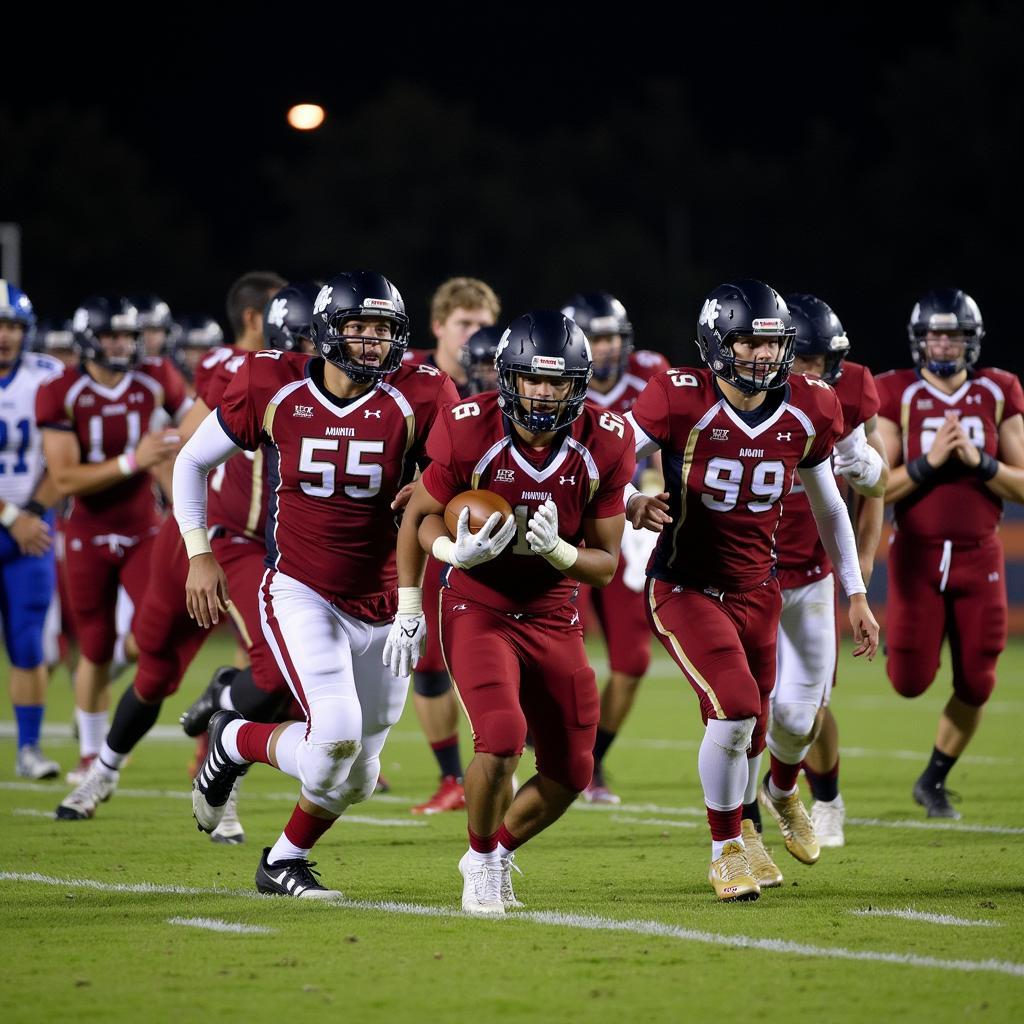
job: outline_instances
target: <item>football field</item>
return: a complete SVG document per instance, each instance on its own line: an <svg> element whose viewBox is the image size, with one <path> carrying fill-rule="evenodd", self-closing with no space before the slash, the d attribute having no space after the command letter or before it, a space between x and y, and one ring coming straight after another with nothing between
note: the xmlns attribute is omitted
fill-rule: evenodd
<svg viewBox="0 0 1024 1024"><path fill-rule="evenodd" d="M527 907L499 921L471 920L460 913L461 880L456 866L467 841L462 813L417 819L408 810L436 787L435 767L409 705L381 759L393 791L352 809L314 851L326 884L344 890L346 901L330 904L256 896L253 878L261 847L272 843L289 815L297 788L287 777L257 764L246 778L239 808L248 839L242 846L217 846L194 828L186 772L192 745L172 727L217 664L231 659L228 640L215 636L121 775L120 789L90 822L57 822L51 814L69 787L16 779L9 704L0 741L0 923L5 953L0 964L0 1021L26 1021L305 1020L419 1022L664 1020L865 1021L1024 1021L1024 644L1014 643L1002 660L999 685L973 746L954 770L950 787L963 795L961 823L927 821L909 794L932 743L937 715L949 692L947 660L931 693L911 703L892 694L881 657L872 666L843 655L834 703L841 733L848 843L809 869L788 856L773 821L764 830L786 880L753 903L720 906L706 880L709 840L695 764L701 730L696 700L659 649L635 710L606 763L623 804L609 809L580 806L517 855L516 891ZM69 767L78 755L69 733L71 692L63 670L53 683L45 750ZM116 700L131 674L115 683Z"/></svg>

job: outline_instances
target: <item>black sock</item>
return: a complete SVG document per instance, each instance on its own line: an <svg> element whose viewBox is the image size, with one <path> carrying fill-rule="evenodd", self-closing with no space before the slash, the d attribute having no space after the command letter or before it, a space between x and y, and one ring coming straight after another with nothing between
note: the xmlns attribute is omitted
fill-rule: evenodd
<svg viewBox="0 0 1024 1024"><path fill-rule="evenodd" d="M442 777L451 776L461 780L463 776L462 765L457 735L438 744L431 744L432 750L439 766Z"/></svg>
<svg viewBox="0 0 1024 1024"><path fill-rule="evenodd" d="M161 701L149 704L140 700L133 687L129 687L122 696L117 706L106 739L108 746L119 754L127 755L152 727L156 722L162 705Z"/></svg>
<svg viewBox="0 0 1024 1024"><path fill-rule="evenodd" d="M949 772L956 762L958 757L944 754L934 747L930 760L920 779L923 785L932 788L937 788L943 784Z"/></svg>
<svg viewBox="0 0 1024 1024"><path fill-rule="evenodd" d="M617 731L610 731L598 726L593 751L593 756L595 764L595 770L599 768L609 748L617 736Z"/></svg>
<svg viewBox="0 0 1024 1024"><path fill-rule="evenodd" d="M806 777L814 800L824 802L833 802L839 794L838 769L838 762L834 770L826 774L819 774L809 767L805 761L803 768Z"/></svg>
<svg viewBox="0 0 1024 1024"><path fill-rule="evenodd" d="M753 821L755 829L758 833L762 833L762 825L759 806L756 799L748 804L743 804L741 818Z"/></svg>
<svg viewBox="0 0 1024 1024"><path fill-rule="evenodd" d="M278 720L285 706L287 696L277 692L270 692L259 688L254 682L251 667L237 671L230 681L229 686L231 701L235 709L247 720L264 723L270 723Z"/></svg>

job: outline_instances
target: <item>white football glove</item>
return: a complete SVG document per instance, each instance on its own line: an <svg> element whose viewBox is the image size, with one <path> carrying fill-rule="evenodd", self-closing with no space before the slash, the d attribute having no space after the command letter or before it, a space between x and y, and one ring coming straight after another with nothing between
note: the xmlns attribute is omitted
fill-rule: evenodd
<svg viewBox="0 0 1024 1024"><path fill-rule="evenodd" d="M396 677L408 677L421 654L426 634L425 618L422 612L422 592L420 588L399 588L399 609L388 635L383 651L382 661Z"/></svg>
<svg viewBox="0 0 1024 1024"><path fill-rule="evenodd" d="M574 564L580 549L559 537L558 511L556 504L548 498L536 511L528 521L526 539L531 551L544 557L551 565L563 572Z"/></svg>
<svg viewBox="0 0 1024 1024"><path fill-rule="evenodd" d="M883 466L881 455L867 443L863 425L859 425L848 437L842 439L836 443L833 467L835 475L844 477L855 487L871 488L876 485L882 473Z"/></svg>
<svg viewBox="0 0 1024 1024"><path fill-rule="evenodd" d="M495 511L480 530L474 533L469 528L469 508L464 506L458 521L457 535L447 560L458 568L467 569L491 560L499 556L515 535L516 527L514 516L510 514L502 526L494 532L501 520L501 514Z"/></svg>

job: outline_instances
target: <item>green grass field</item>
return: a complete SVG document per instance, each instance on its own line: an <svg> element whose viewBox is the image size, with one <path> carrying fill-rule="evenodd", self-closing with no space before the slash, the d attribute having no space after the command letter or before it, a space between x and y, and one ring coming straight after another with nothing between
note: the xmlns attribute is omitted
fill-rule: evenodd
<svg viewBox="0 0 1024 1024"><path fill-rule="evenodd" d="M315 851L326 882L345 891L347 902L330 906L256 896L252 880L261 847L275 840L296 795L292 780L258 765L247 778L240 807L248 841L234 848L214 845L194 828L185 773L191 745L166 731L141 745L121 776L121 790L88 822L57 822L48 817L67 790L64 783L24 783L13 776L14 740L0 740L0 919L7 952L0 965L0 1021L37 1021L241 1020L476 1021L664 1020L869 1021L1024 1021L1024 876L1021 729L1024 706L1024 645L1014 644L1003 658L999 688L972 749L954 771L951 787L963 793L962 823L927 822L910 797L949 687L946 676L915 703L891 692L881 661L863 665L844 655L834 703L842 736L848 845L807 868L788 857L772 822L766 836L786 877L783 885L750 904L719 906L706 880L708 840L695 764L700 728L696 700L661 651L607 767L624 804L612 809L577 808L518 855L517 892L527 908L495 923L462 917L457 862L466 844L462 814L417 820L407 809L435 787L434 766L409 706L383 754L393 793L356 807ZM224 639L213 639L160 719L168 727L229 651ZM72 706L65 676L55 680L47 723L66 734ZM48 738L45 749L69 767L77 756L71 738ZM192 918L250 926L252 931L224 933L180 923ZM934 919L885 916L909 909Z"/></svg>

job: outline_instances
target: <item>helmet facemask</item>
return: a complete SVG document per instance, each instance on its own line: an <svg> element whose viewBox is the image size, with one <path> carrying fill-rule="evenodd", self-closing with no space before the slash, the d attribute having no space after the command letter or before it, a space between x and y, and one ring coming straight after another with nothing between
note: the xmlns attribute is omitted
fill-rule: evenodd
<svg viewBox="0 0 1024 1024"><path fill-rule="evenodd" d="M507 416L533 435L555 431L570 424L582 414L591 373L590 369L566 371L563 366L546 370L537 367L526 368L504 365L498 363L498 378L499 405ZM527 396L520 389L520 378L523 374L550 379L553 385L569 382L568 393L562 398L540 398ZM534 357L535 362L546 357ZM552 362L563 362L559 359Z"/></svg>
<svg viewBox="0 0 1024 1024"><path fill-rule="evenodd" d="M399 368L408 344L408 320L404 315L374 311L364 315L354 314L348 310L338 310L329 320L318 348L319 354L341 370L357 385L379 380ZM391 325L391 338L370 335L343 334L346 323L356 320L388 320Z"/></svg>

